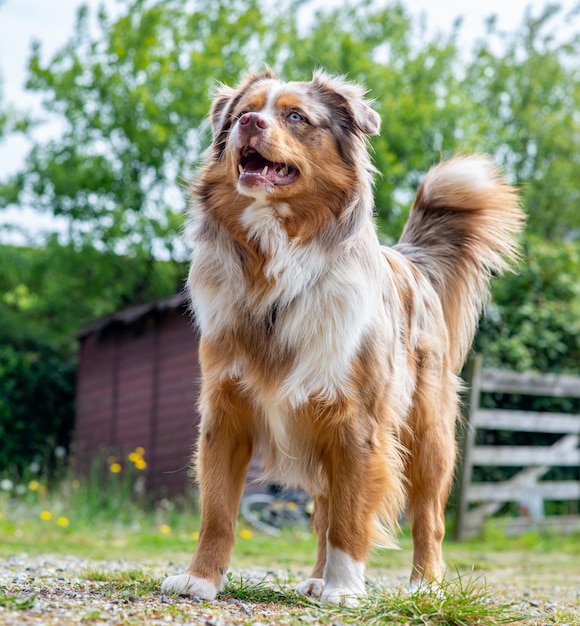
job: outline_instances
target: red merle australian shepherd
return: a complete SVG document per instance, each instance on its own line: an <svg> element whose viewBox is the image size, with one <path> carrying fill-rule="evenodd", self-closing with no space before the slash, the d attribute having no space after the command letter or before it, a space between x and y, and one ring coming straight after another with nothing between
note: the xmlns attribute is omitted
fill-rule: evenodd
<svg viewBox="0 0 580 626"><path fill-rule="evenodd" d="M313 525L318 535L318 553L311 577L298 586L299 591L332 603L354 604L365 592L364 567L370 545L391 545L400 512L406 509L411 524L414 547L412 583L440 580L443 574L441 546L444 533L444 512L454 469L460 369L470 347L492 274L500 274L517 256L516 238L524 221L514 189L502 182L489 158L479 155L453 158L434 167L421 184L400 242L392 248L380 246L373 220L372 167L367 148L367 136L379 133L380 120L359 86L318 71L310 82L282 82L270 71L247 76L237 88L221 87L210 110L213 139L206 162L193 186L190 237L193 253L189 282L193 310L201 332L202 389L200 398L201 428L196 464L201 494L202 516L198 547L187 572L165 579L162 590L212 600L222 586L232 550L237 512L250 458L258 452L266 480L306 490L314 500Z"/></svg>

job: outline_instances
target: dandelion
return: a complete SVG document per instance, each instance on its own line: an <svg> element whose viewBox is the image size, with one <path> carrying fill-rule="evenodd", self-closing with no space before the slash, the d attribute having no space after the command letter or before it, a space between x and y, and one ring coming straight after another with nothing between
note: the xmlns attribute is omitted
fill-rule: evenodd
<svg viewBox="0 0 580 626"><path fill-rule="evenodd" d="M7 479L2 479L0 482L0 489L4 490L5 491L11 491L13 487L13 483L11 480Z"/></svg>
<svg viewBox="0 0 580 626"><path fill-rule="evenodd" d="M144 470L147 466L147 464L143 457L145 451L143 447L138 447L128 455L128 459L132 462L137 470Z"/></svg>
<svg viewBox="0 0 580 626"><path fill-rule="evenodd" d="M61 460L65 458L67 454L66 448L62 446L57 446L54 450L54 455L56 458Z"/></svg>
<svg viewBox="0 0 580 626"><path fill-rule="evenodd" d="M28 484L28 489L31 491L39 491L40 487L40 483L39 482L35 480L31 480Z"/></svg>
<svg viewBox="0 0 580 626"><path fill-rule="evenodd" d="M198 541L199 539L199 532L197 531L195 531L191 533L191 537L194 541Z"/></svg>
<svg viewBox="0 0 580 626"><path fill-rule="evenodd" d="M50 521L52 518L52 514L51 512L47 510L44 510L40 512L40 519L43 521Z"/></svg>
<svg viewBox="0 0 580 626"><path fill-rule="evenodd" d="M111 465L117 462L117 457L114 455L109 455L107 458L107 462L110 466Z"/></svg>
<svg viewBox="0 0 580 626"><path fill-rule="evenodd" d="M253 535L252 531L247 529L242 529L239 534L242 539L250 539L254 536Z"/></svg>
<svg viewBox="0 0 580 626"><path fill-rule="evenodd" d="M36 474L40 472L41 468L40 462L34 461L29 464L29 468L28 468L31 473Z"/></svg>
<svg viewBox="0 0 580 626"><path fill-rule="evenodd" d="M17 495L25 495L27 492L27 486L23 485L24 484L20 484L15 487L15 491Z"/></svg>
<svg viewBox="0 0 580 626"><path fill-rule="evenodd" d="M74 489L78 489L80 486L80 481L77 479L73 479L71 483L72 488Z"/></svg>
<svg viewBox="0 0 580 626"><path fill-rule="evenodd" d="M159 532L160 532L165 535L167 535L171 534L171 528L170 526L166 524L162 524L159 528Z"/></svg>
<svg viewBox="0 0 580 626"><path fill-rule="evenodd" d="M69 519L63 516L62 516L57 519L57 524L62 527L65 528L69 526Z"/></svg>
<svg viewBox="0 0 580 626"><path fill-rule="evenodd" d="M109 469L111 472L112 473L116 474L121 472L122 468L120 464L117 462L115 462L110 464Z"/></svg>
<svg viewBox="0 0 580 626"><path fill-rule="evenodd" d="M136 469L139 470L143 470L147 467L147 463L146 462L143 458L140 458L136 460L134 464Z"/></svg>

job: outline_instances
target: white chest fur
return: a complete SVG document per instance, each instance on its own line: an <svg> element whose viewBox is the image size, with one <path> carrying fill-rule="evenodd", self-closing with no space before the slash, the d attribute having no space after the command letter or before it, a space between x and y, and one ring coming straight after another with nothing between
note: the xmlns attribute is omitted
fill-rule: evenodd
<svg viewBox="0 0 580 626"><path fill-rule="evenodd" d="M257 201L246 208L240 218L249 239L255 242L268 260L262 269L269 286L268 291L256 292L245 273L232 242L225 233L211 242L196 241L190 277L190 288L198 322L204 336L218 340L241 323L249 310L255 316L265 315L275 306L277 313L275 328L269 338L272 350L287 350L295 355L289 373L277 386L274 397L264 398L266 405L274 403L283 411L298 407L313 396L332 400L349 376L353 358L381 303L380 272L372 266L379 263L361 244L361 240L346 242L329 250L316 240L305 243L290 240L278 217L285 207L273 208ZM225 365L223 375L239 378L243 385L250 354Z"/></svg>

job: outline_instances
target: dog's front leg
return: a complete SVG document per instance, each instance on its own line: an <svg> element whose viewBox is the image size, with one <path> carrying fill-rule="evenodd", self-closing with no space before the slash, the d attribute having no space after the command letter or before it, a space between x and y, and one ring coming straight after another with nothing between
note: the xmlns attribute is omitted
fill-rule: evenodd
<svg viewBox="0 0 580 626"><path fill-rule="evenodd" d="M320 496L314 499L314 506L311 523L317 534L317 559L311 577L296 586L296 591L302 594L318 598L321 597L324 587L323 571L326 564L327 548L328 514L328 499Z"/></svg>
<svg viewBox="0 0 580 626"><path fill-rule="evenodd" d="M323 574L324 583L321 599L331 603L353 606L358 603L358 598L365 595L365 565L369 548L375 531L376 517L393 476L394 468L389 466L386 455L372 444L371 439L357 443L355 434L344 438L328 456L325 469L328 477L329 492L328 505L328 529L326 539L326 562Z"/></svg>
<svg viewBox="0 0 580 626"><path fill-rule="evenodd" d="M328 521L328 529L326 537L326 561L323 573L324 587L321 597L323 601L350 606L356 606L360 597L365 595L365 582L364 575L367 553L370 543L370 530L372 513L369 509L363 476L347 461L342 469L333 468L333 476L330 482Z"/></svg>
<svg viewBox="0 0 580 626"><path fill-rule="evenodd" d="M198 545L190 566L185 573L169 577L163 582L162 592L193 596L212 601L223 586L234 542L234 533L238 508L252 451L249 424L250 419L240 402L231 397L224 398L222 393L221 402L206 403L202 418L197 461L197 469L201 500L201 522Z"/></svg>

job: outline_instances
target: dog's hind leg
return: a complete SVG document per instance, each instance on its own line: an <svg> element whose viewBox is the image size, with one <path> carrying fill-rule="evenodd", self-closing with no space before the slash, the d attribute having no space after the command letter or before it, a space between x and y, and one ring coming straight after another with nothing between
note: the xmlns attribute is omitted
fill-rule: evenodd
<svg viewBox="0 0 580 626"><path fill-rule="evenodd" d="M408 512L414 546L412 580L413 588L424 582L442 580L444 565L442 553L442 543L445 532L445 508L452 483L456 452L455 427L458 412L457 379L450 373L444 381L430 373L431 381L424 376L417 389L414 408L411 418L412 434L408 443L409 453L406 473L408 480Z"/></svg>
<svg viewBox="0 0 580 626"><path fill-rule="evenodd" d="M193 596L212 601L223 585L234 541L234 532L238 508L252 451L250 432L251 414L247 405L241 401L233 384L224 383L218 391L213 392L210 401L201 399L202 417L197 460L197 469L201 500L201 522L198 545L190 566L185 573L169 577L163 582L162 592Z"/></svg>

